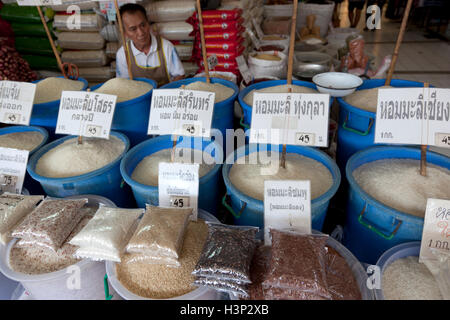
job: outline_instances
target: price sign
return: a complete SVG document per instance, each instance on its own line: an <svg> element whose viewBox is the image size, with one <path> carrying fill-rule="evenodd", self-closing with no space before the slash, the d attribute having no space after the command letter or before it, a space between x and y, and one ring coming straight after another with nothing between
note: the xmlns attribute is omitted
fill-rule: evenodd
<svg viewBox="0 0 450 320"><path fill-rule="evenodd" d="M244 79L244 81L248 84L252 81L253 77L243 56L241 55L236 58L236 61L238 65L238 68L241 74Z"/></svg>
<svg viewBox="0 0 450 320"><path fill-rule="evenodd" d="M199 171L199 164L197 163L192 164L184 163L169 163L161 162L159 165L158 186L159 198L159 206L163 207L182 208L193 208L193 220L197 221L198 207Z"/></svg>
<svg viewBox="0 0 450 320"><path fill-rule="evenodd" d="M265 245L270 245L271 241L269 232L270 228L287 229L293 229L305 233L311 233L311 214L310 181L276 180L266 180L264 183L264 237Z"/></svg>
<svg viewBox="0 0 450 320"><path fill-rule="evenodd" d="M55 134L65 134L99 138L109 139L112 121L114 114L117 96L97 93L93 92L73 91L63 91L61 97L56 129Z"/></svg>
<svg viewBox="0 0 450 320"><path fill-rule="evenodd" d="M450 200L430 199L427 202L421 245L419 260L421 262L428 260L432 261L437 259L430 250L433 249L441 250L444 252L450 253Z"/></svg>
<svg viewBox="0 0 450 320"><path fill-rule="evenodd" d="M300 94L292 93L284 94L254 93L250 134L250 143L262 143L296 145L326 147L328 143L329 99L329 94Z"/></svg>
<svg viewBox="0 0 450 320"><path fill-rule="evenodd" d="M7 81L0 81L0 122L11 124L29 125L31 116L36 88L36 84L23 82Z"/></svg>
<svg viewBox="0 0 450 320"><path fill-rule="evenodd" d="M148 131L148 135L157 134L155 135L174 134L183 136L206 137L210 137L212 117L214 106L215 93L209 92L197 91L178 89L157 89L153 90Z"/></svg>
<svg viewBox="0 0 450 320"><path fill-rule="evenodd" d="M252 18L252 23L259 38L261 41L264 37L264 33L261 28L259 24L257 22L255 18Z"/></svg>
<svg viewBox="0 0 450 320"><path fill-rule="evenodd" d="M21 193L25 175L29 152L30 151L24 150L13 149L7 148L0 148L0 191L14 193L19 194Z"/></svg>
<svg viewBox="0 0 450 320"><path fill-rule="evenodd" d="M433 145L443 147L450 147L449 136L450 138L450 89L428 88L418 88L392 89L380 89L378 93L378 98L375 131L375 143L402 144L425 145Z"/></svg>

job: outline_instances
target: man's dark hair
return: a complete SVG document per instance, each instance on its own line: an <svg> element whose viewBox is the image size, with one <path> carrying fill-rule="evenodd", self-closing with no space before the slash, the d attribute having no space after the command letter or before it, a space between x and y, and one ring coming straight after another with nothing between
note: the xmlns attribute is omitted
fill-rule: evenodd
<svg viewBox="0 0 450 320"><path fill-rule="evenodd" d="M134 3L127 3L122 6L121 6L119 10L120 12L120 16L123 17L123 14L126 13L133 14L137 12L141 12L147 20L148 20L146 11L144 7L138 4Z"/></svg>

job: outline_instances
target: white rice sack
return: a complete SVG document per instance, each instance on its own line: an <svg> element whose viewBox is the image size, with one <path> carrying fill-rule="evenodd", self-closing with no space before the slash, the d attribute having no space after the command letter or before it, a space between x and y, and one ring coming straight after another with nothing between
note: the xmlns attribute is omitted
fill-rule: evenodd
<svg viewBox="0 0 450 320"><path fill-rule="evenodd" d="M187 22L181 21L175 21L173 22L159 22L152 25L152 30L158 34L162 37L168 40L194 40L194 36L190 36L190 33L193 32L193 26Z"/></svg>
<svg viewBox="0 0 450 320"><path fill-rule="evenodd" d="M183 1L163 1L153 2L146 5L147 15L150 21L155 22L185 21L187 19L196 11L196 2L191 0Z"/></svg>
<svg viewBox="0 0 450 320"><path fill-rule="evenodd" d="M115 60L116 58L116 54L119 49L122 46L118 43L120 42L108 42L106 45L106 47L105 52L107 57Z"/></svg>
<svg viewBox="0 0 450 320"><path fill-rule="evenodd" d="M102 28L102 30L100 31L100 35L107 41L112 42L120 42L121 40L120 34L118 29L117 25L116 25L109 24Z"/></svg>
<svg viewBox="0 0 450 320"><path fill-rule="evenodd" d="M105 67L85 67L79 68L79 76L85 79L91 83L94 82L99 82L101 83L106 81L114 77L116 72L113 70L108 66L103 66Z"/></svg>
<svg viewBox="0 0 450 320"><path fill-rule="evenodd" d="M50 6L55 12L62 11L67 12L67 10L71 5L75 5L79 7L82 11L97 9L99 8L99 2L97 1L89 1L69 0L61 0L61 5L54 5Z"/></svg>
<svg viewBox="0 0 450 320"><path fill-rule="evenodd" d="M62 53L61 58L63 62L72 63L80 67L102 67L108 63L108 58L106 55L105 50L89 50L77 51L67 50Z"/></svg>
<svg viewBox="0 0 450 320"><path fill-rule="evenodd" d="M83 89L84 85L82 81L73 80L62 78L55 77L51 77L39 81L36 85L36 90L34 100L34 104L46 103L52 101L60 100L62 91L79 91Z"/></svg>
<svg viewBox="0 0 450 320"><path fill-rule="evenodd" d="M353 106L357 108L376 113L377 108L378 94L378 89L390 88L394 88L391 86L383 86L379 87L370 89L358 90L351 94L343 98L346 102Z"/></svg>
<svg viewBox="0 0 450 320"><path fill-rule="evenodd" d="M201 91L214 92L215 94L215 103L218 103L227 99L233 95L235 91L231 88L226 86L219 83L208 83L201 81L197 81L189 84L184 87L188 90Z"/></svg>
<svg viewBox="0 0 450 320"><path fill-rule="evenodd" d="M103 37L97 32L62 32L58 34L58 43L61 48L66 49L89 50L96 50L103 49L105 45L105 41Z"/></svg>
<svg viewBox="0 0 450 320"><path fill-rule="evenodd" d="M133 209L113 208L101 206L93 217L89 222L69 243L81 247L76 251L75 256L79 258L87 258L98 261L106 260L120 262L120 256L133 233L137 224L138 218L144 211L144 209Z"/></svg>
<svg viewBox="0 0 450 320"><path fill-rule="evenodd" d="M69 29L75 27L74 22L78 23L77 21L73 19L72 15L62 14L57 14L54 16L53 27L60 31L70 31L93 32L97 32L101 30L106 23L106 19L102 16L95 13L84 13L79 15L79 24L75 29Z"/></svg>
<svg viewBox="0 0 450 320"><path fill-rule="evenodd" d="M269 87L250 91L244 98L244 102L251 106L253 105L253 98L254 92L265 93L288 93L289 91L289 85L279 85L277 86ZM294 93L318 93L317 91L311 88L295 85L291 85L293 94Z"/></svg>
<svg viewBox="0 0 450 320"><path fill-rule="evenodd" d="M5 134L0 135L0 147L7 148L11 148L15 149L32 151L39 145L41 144L44 139L44 137L40 132L36 131L25 131L23 132L17 132Z"/></svg>
<svg viewBox="0 0 450 320"><path fill-rule="evenodd" d="M6 193L3 193L0 197L0 243L4 245L11 239L10 236L11 231L23 220L23 218L33 210L38 202L44 199L44 196L29 196Z"/></svg>
<svg viewBox="0 0 450 320"><path fill-rule="evenodd" d="M101 87L93 91L95 92L107 94L117 95L117 102L121 102L130 100L141 96L153 89L153 86L148 83L143 81L133 80L122 78L113 78L104 83Z"/></svg>
<svg viewBox="0 0 450 320"><path fill-rule="evenodd" d="M35 169L36 173L44 177L59 178L78 176L101 168L116 160L123 152L125 148L124 142L118 138L111 136L109 140L92 138L83 138L83 144L78 144L78 138L69 139L45 153L38 161Z"/></svg>

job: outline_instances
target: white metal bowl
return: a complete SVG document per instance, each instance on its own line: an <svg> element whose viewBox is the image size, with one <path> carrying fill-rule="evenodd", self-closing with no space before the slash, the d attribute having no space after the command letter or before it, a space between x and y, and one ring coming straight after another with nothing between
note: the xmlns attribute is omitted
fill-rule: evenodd
<svg viewBox="0 0 450 320"><path fill-rule="evenodd" d="M328 93L334 97L341 97L346 96L354 92L363 82L363 80L357 76L348 73L338 72L326 72L314 76L312 80L317 87L318 91L322 93Z"/></svg>

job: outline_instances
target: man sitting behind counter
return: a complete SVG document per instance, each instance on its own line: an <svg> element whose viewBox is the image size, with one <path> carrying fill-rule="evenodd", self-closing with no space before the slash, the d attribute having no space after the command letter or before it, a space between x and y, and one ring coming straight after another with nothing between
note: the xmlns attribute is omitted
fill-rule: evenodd
<svg viewBox="0 0 450 320"><path fill-rule="evenodd" d="M145 78L152 79L157 82L159 87L172 81L176 81L184 78L184 69L175 48L171 42L157 35L153 35L150 31L151 27L147 17L145 8L140 5L132 3L127 3L120 8L120 13L126 38L126 46L130 60L132 74L133 78ZM124 47L123 45L116 53L116 77L129 78L129 76Z"/></svg>

